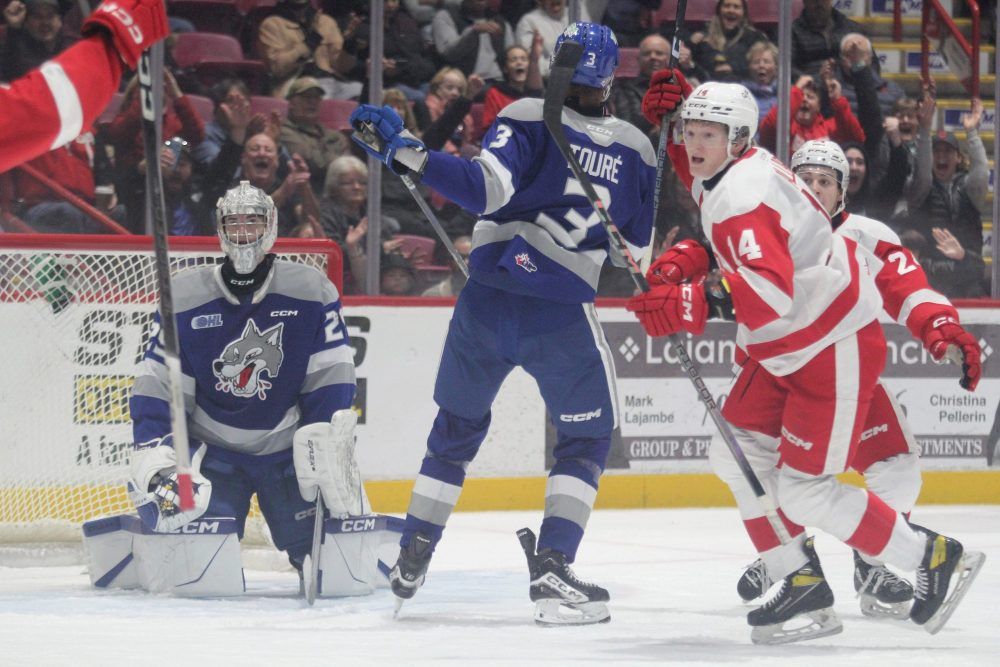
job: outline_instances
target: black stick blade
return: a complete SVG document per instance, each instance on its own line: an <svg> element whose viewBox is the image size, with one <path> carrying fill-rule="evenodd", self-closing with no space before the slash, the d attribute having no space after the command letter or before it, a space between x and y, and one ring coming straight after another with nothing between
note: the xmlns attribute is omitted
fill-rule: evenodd
<svg viewBox="0 0 1000 667"><path fill-rule="evenodd" d="M561 125L562 110L565 98L571 84L571 80L583 52L583 45L570 39L562 43L556 53L550 73L543 104L543 121L550 130Z"/></svg>

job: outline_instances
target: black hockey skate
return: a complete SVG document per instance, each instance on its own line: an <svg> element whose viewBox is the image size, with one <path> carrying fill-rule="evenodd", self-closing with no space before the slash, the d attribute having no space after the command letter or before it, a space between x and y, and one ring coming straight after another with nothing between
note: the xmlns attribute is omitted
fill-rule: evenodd
<svg viewBox="0 0 1000 667"><path fill-rule="evenodd" d="M390 588L395 596L395 611L397 614L403 602L413 597L417 589L423 584L433 551L431 538L420 532L414 534L408 546L401 549L396 563L390 572L389 577Z"/></svg>
<svg viewBox="0 0 1000 667"><path fill-rule="evenodd" d="M541 625L579 625L610 622L610 614L607 607L609 594L607 590L596 585L584 582L577 578L567 562L565 554L547 549L536 554L536 537L530 529L524 528L516 532L527 558L530 577L529 597L536 604L535 621Z"/></svg>
<svg viewBox="0 0 1000 667"><path fill-rule="evenodd" d="M771 579L766 566L761 559L758 559L747 567L737 584L737 593L744 602L750 602L763 596L775 582Z"/></svg>
<svg viewBox="0 0 1000 667"><path fill-rule="evenodd" d="M828 636L840 633L844 627L832 608L834 596L825 579L813 546L813 538L807 538L805 547L808 563L785 578L777 594L761 607L748 613L748 622L753 628L751 637L754 644L781 644Z"/></svg>
<svg viewBox="0 0 1000 667"><path fill-rule="evenodd" d="M932 634L936 634L945 624L966 593L969 587L983 565L985 554L978 552L965 552L962 545L957 541L924 528L911 524L913 528L927 535L927 544L924 556L916 572L916 583L914 597L909 618Z"/></svg>
<svg viewBox="0 0 1000 667"><path fill-rule="evenodd" d="M871 565L864 560L858 551L854 549L854 586L859 598L861 611L865 616L890 618L906 620L909 616L910 603L913 598L913 589L909 582L901 578L884 566Z"/></svg>

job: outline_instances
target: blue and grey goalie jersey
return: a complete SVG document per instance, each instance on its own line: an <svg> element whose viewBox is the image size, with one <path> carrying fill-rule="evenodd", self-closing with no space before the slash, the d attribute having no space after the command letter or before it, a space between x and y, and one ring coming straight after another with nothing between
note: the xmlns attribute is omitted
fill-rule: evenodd
<svg viewBox="0 0 1000 667"><path fill-rule="evenodd" d="M486 207L475 227L470 265L475 280L504 289L563 302L586 302L594 300L600 272L609 252L608 236L542 120L543 100L525 97L504 108L483 139L483 151L477 159L486 176ZM561 120L576 157L635 256L640 256L649 242L652 226L652 204L655 176L655 152L648 138L632 124L614 117L592 118L565 107Z"/></svg>
<svg viewBox="0 0 1000 667"><path fill-rule="evenodd" d="M220 267L204 267L180 273L172 282L179 341L187 422L190 439L257 456L290 448L294 431L302 424L329 421L336 410L350 407L355 393L355 368L337 289L322 273L310 267L279 260L273 264L268 281L253 294L238 299L224 287ZM160 321L157 315L151 338L133 387L130 405L135 443L147 442L170 433L169 394L161 340Z"/></svg>

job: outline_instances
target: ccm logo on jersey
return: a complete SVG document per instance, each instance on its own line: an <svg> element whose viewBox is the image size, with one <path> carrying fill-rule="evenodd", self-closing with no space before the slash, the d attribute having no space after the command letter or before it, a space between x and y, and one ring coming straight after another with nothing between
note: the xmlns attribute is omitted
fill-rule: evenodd
<svg viewBox="0 0 1000 667"><path fill-rule="evenodd" d="M276 310L275 311L271 311L270 316L273 317L293 317L298 315L298 310Z"/></svg>
<svg viewBox="0 0 1000 667"><path fill-rule="evenodd" d="M191 322L192 329L196 330L209 328L220 327L223 325L222 314L210 314L194 317Z"/></svg>
<svg viewBox="0 0 1000 667"><path fill-rule="evenodd" d="M374 518L359 518L357 519L350 519L342 521L340 529L341 533L352 532L363 532L376 529L376 522Z"/></svg>
<svg viewBox="0 0 1000 667"><path fill-rule="evenodd" d="M686 283L681 286L680 294L683 310L683 318L685 321L692 322L694 321L693 314L693 297L692 284Z"/></svg>
<svg viewBox="0 0 1000 667"><path fill-rule="evenodd" d="M219 532L220 525L218 521L193 521L171 532L183 534L207 534L205 533L215 534Z"/></svg>
<svg viewBox="0 0 1000 667"><path fill-rule="evenodd" d="M875 426L862 432L859 440L864 441L881 433L888 433L888 424L880 424L882 425Z"/></svg>
<svg viewBox="0 0 1000 667"><path fill-rule="evenodd" d="M583 422L600 417L603 409L599 408L595 410L588 412L573 414L560 414L560 421L569 423L578 422Z"/></svg>
<svg viewBox="0 0 1000 667"><path fill-rule="evenodd" d="M793 434L783 426L781 428L781 434L783 438L795 445L809 451L813 447L813 443L805 440Z"/></svg>

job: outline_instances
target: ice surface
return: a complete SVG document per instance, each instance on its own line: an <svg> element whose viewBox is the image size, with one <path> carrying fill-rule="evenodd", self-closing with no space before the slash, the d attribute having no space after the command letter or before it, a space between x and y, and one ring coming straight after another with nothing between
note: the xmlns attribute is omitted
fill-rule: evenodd
<svg viewBox="0 0 1000 667"><path fill-rule="evenodd" d="M917 507L913 520L957 537L969 548L986 552L988 560L975 584L944 630L933 637L910 623L863 618L854 595L850 551L826 535L818 535L817 546L837 598L836 609L845 626L841 636L769 648L753 645L734 583L753 556L734 509L597 511L593 515L575 567L581 577L607 587L611 593L611 623L585 627L543 628L533 624L524 558L513 531L523 526L538 527L541 512L461 513L454 515L433 561L426 584L393 621L391 594L385 590L364 598L320 600L310 609L298 597L295 573L247 569L248 596L224 600L185 600L133 592L93 591L81 566L0 568L0 666L153 664L178 667L229 665L369 665L603 665L640 664L857 666L864 665L1000 665L1000 627L995 612L1000 596L1000 507L977 507Z"/></svg>

